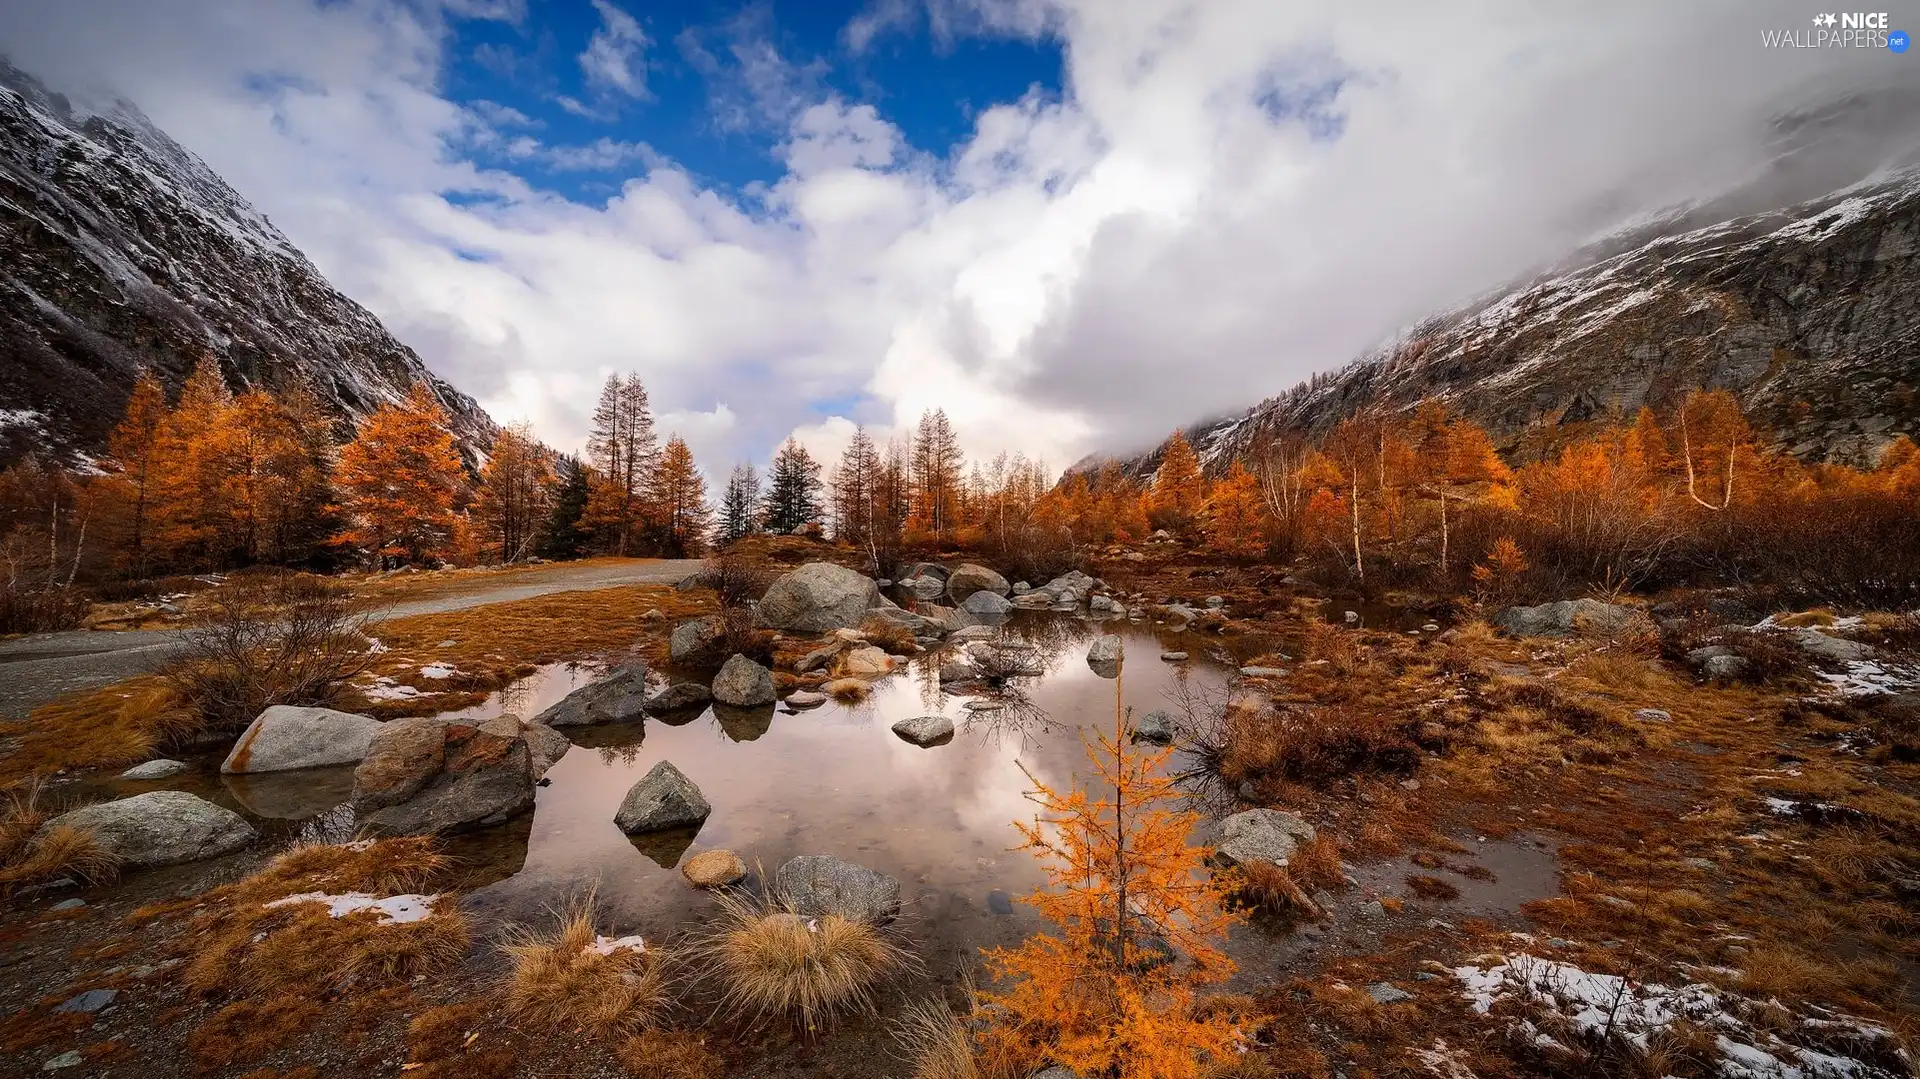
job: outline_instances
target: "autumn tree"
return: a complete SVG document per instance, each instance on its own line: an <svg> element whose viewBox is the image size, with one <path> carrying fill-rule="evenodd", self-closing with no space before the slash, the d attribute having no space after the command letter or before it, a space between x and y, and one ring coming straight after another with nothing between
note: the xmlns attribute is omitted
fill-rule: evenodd
<svg viewBox="0 0 1920 1079"><path fill-rule="evenodd" d="M89 546L89 529L93 517L96 488L49 461L31 456L0 473L0 633L34 632L72 628L86 614L87 598L73 587L94 548Z"/></svg>
<svg viewBox="0 0 1920 1079"><path fill-rule="evenodd" d="M214 563L228 519L222 497L224 484L223 467L232 398L217 359L205 354L196 364L157 435L151 483L154 489L153 542L167 560L195 566Z"/></svg>
<svg viewBox="0 0 1920 1079"><path fill-rule="evenodd" d="M762 511L760 481L756 471L751 464L738 464L732 471L723 495L720 518L720 541L724 545L733 543L759 530Z"/></svg>
<svg viewBox="0 0 1920 1079"><path fill-rule="evenodd" d="M1061 793L1028 773L1040 812L1031 823L1016 822L1027 849L1038 855L1049 885L1027 897L1027 903L1058 928L1058 934L1035 934L1013 949L994 949L985 955L995 988L981 993L990 1024L980 1037L988 1059L1058 1063L1083 1075L1136 1079L1196 1078L1234 1053L1236 1031L1229 1015L1196 1010L1195 990L1229 978L1235 967L1217 946L1237 917L1225 908L1226 886L1207 870L1204 851L1188 844L1198 820L1165 768L1171 749L1146 754L1130 746L1117 683L1113 732L1086 746L1093 768L1092 785ZM1184 960L1166 962L1169 949Z"/></svg>
<svg viewBox="0 0 1920 1079"><path fill-rule="evenodd" d="M705 482L685 441L676 434L669 438L652 473L647 494L648 528L658 548L672 557L687 557L704 551L712 519L712 512L707 500Z"/></svg>
<svg viewBox="0 0 1920 1079"><path fill-rule="evenodd" d="M645 500L658 449L648 393L637 374L608 376L594 413L588 441L588 458L595 471L585 521L600 533L608 548L617 554L627 554L646 513Z"/></svg>
<svg viewBox="0 0 1920 1079"><path fill-rule="evenodd" d="M1175 431L1163 448L1162 457L1151 488L1148 510L1152 525L1177 533L1186 532L1194 526L1203 507L1206 493L1205 482L1198 458L1183 432Z"/></svg>
<svg viewBox="0 0 1920 1079"><path fill-rule="evenodd" d="M829 498L835 538L842 542L864 547L873 539L880 524L879 498L883 464L877 448L864 427L856 427L854 434L834 470L829 488Z"/></svg>
<svg viewBox="0 0 1920 1079"><path fill-rule="evenodd" d="M220 502L224 511L225 546L246 562L287 563L305 551L306 523L313 521L326 501L326 474L300 424L313 418L295 416L276 395L253 389L235 398L225 413L215 450L215 466L220 478Z"/></svg>
<svg viewBox="0 0 1920 1079"><path fill-rule="evenodd" d="M552 510L551 499L555 477L550 451L535 438L529 425L522 423L504 429L495 440L487 464L482 471L474 511L479 530L478 541L502 562L516 562L531 554L542 525Z"/></svg>
<svg viewBox="0 0 1920 1079"><path fill-rule="evenodd" d="M160 437L167 418L165 390L149 369L142 368L130 395L124 416L109 437L107 461L113 500L118 504L126 531L123 543L126 563L135 577L145 577L149 558L150 534Z"/></svg>
<svg viewBox="0 0 1920 1079"><path fill-rule="evenodd" d="M583 522L590 497L590 477L588 467L576 457L570 455L560 458L548 498L551 507L536 545L539 556L551 559L570 559L579 557L585 550L591 538L590 532Z"/></svg>
<svg viewBox="0 0 1920 1079"><path fill-rule="evenodd" d="M359 426L355 439L340 450L337 483L345 500L349 521L345 539L369 551L380 564L393 557L419 563L447 542L454 524L454 506L465 490L465 472L443 408L424 383L415 382L403 402L383 404Z"/></svg>
<svg viewBox="0 0 1920 1079"><path fill-rule="evenodd" d="M1499 456L1485 430L1468 419L1451 414L1442 403L1431 402L1422 406L1415 414L1413 480L1418 490L1437 502L1439 529L1438 570L1443 575L1449 572L1453 507L1492 497L1508 503L1512 473Z"/></svg>
<svg viewBox="0 0 1920 1079"><path fill-rule="evenodd" d="M959 523L964 458L956 436L943 409L935 409L922 415L912 444L913 507L910 528L936 538L945 538Z"/></svg>
<svg viewBox="0 0 1920 1079"><path fill-rule="evenodd" d="M799 442L790 436L775 457L770 467L769 489L765 501L765 526L774 533L789 533L802 526L818 521L821 516L820 498L822 489L819 465Z"/></svg>
<svg viewBox="0 0 1920 1079"><path fill-rule="evenodd" d="M1225 476L1215 484L1207 500L1205 534L1208 547L1225 557L1247 560L1259 557L1266 549L1267 535L1264 505L1258 479L1239 462L1235 461Z"/></svg>
<svg viewBox="0 0 1920 1079"><path fill-rule="evenodd" d="M1688 498L1699 507L1716 512L1727 510L1735 499L1736 471L1743 459L1752 453L1752 433L1736 400L1725 389L1691 393L1683 403L1676 418L1680 436L1679 448Z"/></svg>

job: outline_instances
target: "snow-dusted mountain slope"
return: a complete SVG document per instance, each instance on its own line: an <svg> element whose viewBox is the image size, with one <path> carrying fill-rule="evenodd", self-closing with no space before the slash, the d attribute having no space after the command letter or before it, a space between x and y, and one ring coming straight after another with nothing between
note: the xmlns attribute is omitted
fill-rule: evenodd
<svg viewBox="0 0 1920 1079"><path fill-rule="evenodd" d="M124 102L97 112L81 109L0 60L0 463L40 448L76 456L99 450L121 412L140 365L150 366L175 390L202 354L218 357L230 385L277 388L304 381L323 397L341 420L341 436L382 402L399 399L416 379L427 382L446 406L470 461L490 445L497 427L472 399L434 376L365 309L333 288L292 244L208 167Z"/></svg>
<svg viewBox="0 0 1920 1079"><path fill-rule="evenodd" d="M1632 417L1642 405L1669 408L1696 386L1734 391L1767 437L1804 459L1868 461L1897 433L1920 434L1920 169L1904 168L1786 208L1700 223L1703 209L1692 206L1598 241L1581 254L1533 280L1427 320L1352 363L1262 402L1246 413L1189 428L1210 469L1256 455L1273 437L1289 432L1319 433L1364 407L1404 409L1438 398L1489 427L1501 448L1526 458L1550 449L1613 414ZM1156 467L1157 453L1128 462L1136 473Z"/></svg>

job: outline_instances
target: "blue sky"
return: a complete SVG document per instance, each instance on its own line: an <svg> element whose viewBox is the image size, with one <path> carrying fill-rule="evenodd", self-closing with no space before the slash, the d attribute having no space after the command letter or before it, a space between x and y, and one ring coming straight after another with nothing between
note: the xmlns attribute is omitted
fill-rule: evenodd
<svg viewBox="0 0 1920 1079"><path fill-rule="evenodd" d="M968 138L982 109L1034 93L1059 96L1063 54L1057 40L971 27L967 33L937 32L932 20L916 12L855 41L849 31L873 6L857 2L677 0L667 3L622 2L613 16L590 0L534 0L520 20L457 19L444 70L444 92L452 100L506 119L499 125L550 146L592 146L605 139L626 148L587 163L482 152L478 157L577 201L603 202L648 166L647 149L716 189L743 194L778 180L786 169L776 152L795 110L825 92L874 106L913 148L942 157ZM625 66L623 83L590 76L587 56L598 38L606 43L597 57ZM619 23L620 12L632 17L643 38ZM503 106L529 121L523 124L489 106Z"/></svg>

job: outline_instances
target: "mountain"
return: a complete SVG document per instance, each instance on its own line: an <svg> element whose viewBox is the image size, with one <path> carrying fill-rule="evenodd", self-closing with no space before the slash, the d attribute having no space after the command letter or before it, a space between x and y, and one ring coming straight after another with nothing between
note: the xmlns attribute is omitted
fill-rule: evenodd
<svg viewBox="0 0 1920 1079"><path fill-rule="evenodd" d="M384 402L399 400L415 380L428 383L450 415L464 454L475 463L490 445L498 427L472 399L436 377L368 311L333 288L297 248L200 160L122 100L98 110L81 108L0 59L0 465L36 449L50 449L76 460L103 448L141 366L149 366L175 391L201 355L216 356L231 387L280 388L304 381L340 420L340 436Z"/></svg>
<svg viewBox="0 0 1920 1079"><path fill-rule="evenodd" d="M1801 459L1869 463L1897 433L1920 434L1920 169L1908 166L1784 208L1726 215L1733 202L1679 208L1602 239L1536 278L1431 318L1335 372L1321 374L1238 415L1204 422L1186 431L1211 471L1253 456L1271 439L1290 432L1318 434L1363 408L1407 409L1439 399L1488 428L1500 449L1524 460L1549 451L1609 416L1672 408L1694 387L1724 388L1736 394L1759 431ZM1157 468L1157 451L1126 462L1135 474Z"/></svg>

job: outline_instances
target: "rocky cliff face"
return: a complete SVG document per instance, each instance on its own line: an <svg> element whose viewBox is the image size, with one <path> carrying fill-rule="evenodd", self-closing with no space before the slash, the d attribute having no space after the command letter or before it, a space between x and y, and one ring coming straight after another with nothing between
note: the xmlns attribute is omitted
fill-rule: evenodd
<svg viewBox="0 0 1920 1079"><path fill-rule="evenodd" d="M437 378L369 312L334 289L289 241L204 164L123 102L99 111L82 109L0 60L0 464L39 449L77 458L103 447L142 364L151 368L174 391L202 354L217 357L231 386L279 388L304 381L326 401L347 437L352 422L424 380L446 406L470 462L489 446L497 427L472 399Z"/></svg>
<svg viewBox="0 0 1920 1079"><path fill-rule="evenodd" d="M1534 281L1431 319L1370 354L1260 404L1244 414L1189 430L1211 470L1257 453L1267 440L1287 432L1319 433L1364 407L1404 409L1438 398L1488 427L1501 448L1524 460L1551 449L1610 416L1672 408L1694 387L1725 388L1738 396L1758 430L1801 458L1869 462L1896 433L1920 434L1920 171L1910 168L1782 209L1718 219L1696 206L1608 238ZM1152 455L1132 462L1135 471L1149 471L1158 463Z"/></svg>

